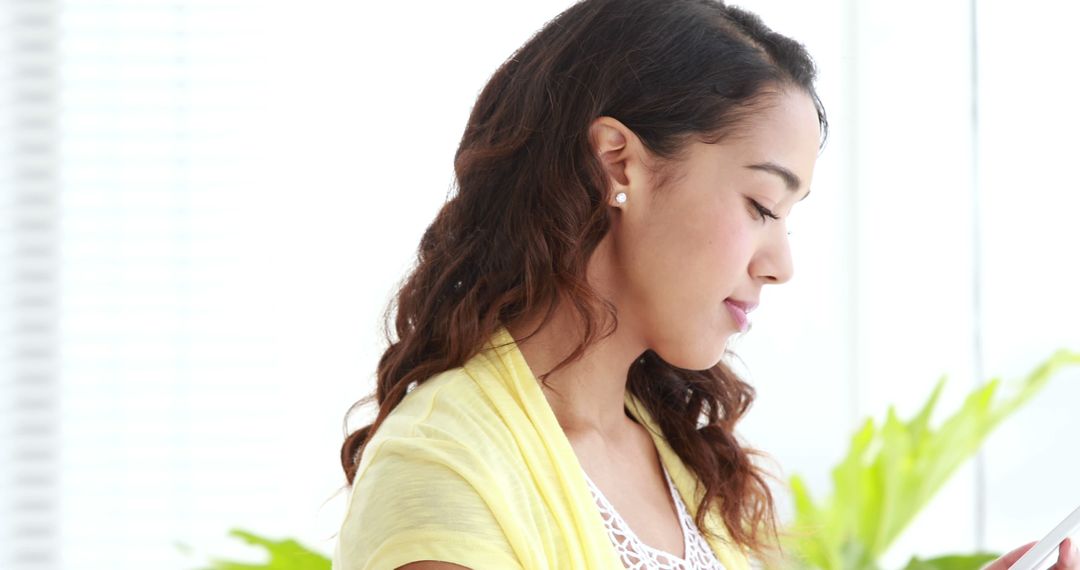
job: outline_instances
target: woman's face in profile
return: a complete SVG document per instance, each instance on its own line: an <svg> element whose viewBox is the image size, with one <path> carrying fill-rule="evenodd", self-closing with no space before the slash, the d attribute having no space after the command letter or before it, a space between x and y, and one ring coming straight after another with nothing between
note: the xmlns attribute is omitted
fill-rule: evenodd
<svg viewBox="0 0 1080 570"><path fill-rule="evenodd" d="M807 195L820 144L820 124L813 100L799 89L780 91L769 106L756 112L734 135L716 144L692 142L669 185L659 191L646 187L650 182L639 176L639 188L629 187L629 198L611 228L616 276L615 280L621 323L636 327L649 347L674 366L698 370L709 368L721 359L729 337L741 330L740 319L725 300L756 304L764 285L787 283L794 273L788 239L787 219L796 203ZM773 219L759 211L755 203L779 218Z"/></svg>

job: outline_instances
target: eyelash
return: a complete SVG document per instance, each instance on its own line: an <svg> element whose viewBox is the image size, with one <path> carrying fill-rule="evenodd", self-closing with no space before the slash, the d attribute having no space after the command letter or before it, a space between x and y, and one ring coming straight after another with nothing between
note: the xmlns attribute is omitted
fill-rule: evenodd
<svg viewBox="0 0 1080 570"><path fill-rule="evenodd" d="M766 220L766 218L770 218L774 220L780 219L774 214L769 210L760 205L759 203L752 199L749 199L750 202L757 211L762 218L763 224Z"/></svg>

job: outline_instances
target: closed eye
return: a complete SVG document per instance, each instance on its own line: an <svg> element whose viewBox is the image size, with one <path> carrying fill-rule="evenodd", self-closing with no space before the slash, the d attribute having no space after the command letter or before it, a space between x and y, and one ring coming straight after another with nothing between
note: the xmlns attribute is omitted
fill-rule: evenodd
<svg viewBox="0 0 1080 570"><path fill-rule="evenodd" d="M776 220L780 218L774 214L770 210L760 205L757 201L748 198L749 202L751 203L761 217L764 224L766 218L770 218Z"/></svg>

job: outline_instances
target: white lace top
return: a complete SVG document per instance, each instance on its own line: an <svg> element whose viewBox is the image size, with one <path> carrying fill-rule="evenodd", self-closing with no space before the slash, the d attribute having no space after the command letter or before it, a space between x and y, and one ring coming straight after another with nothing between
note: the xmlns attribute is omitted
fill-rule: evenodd
<svg viewBox="0 0 1080 570"><path fill-rule="evenodd" d="M683 537L684 549L683 559L673 554L654 548L642 542L586 473L585 477L602 516L608 535L616 549L624 567L630 570L726 570L712 552L699 530L668 475L666 468L663 468L664 476L676 507Z"/></svg>

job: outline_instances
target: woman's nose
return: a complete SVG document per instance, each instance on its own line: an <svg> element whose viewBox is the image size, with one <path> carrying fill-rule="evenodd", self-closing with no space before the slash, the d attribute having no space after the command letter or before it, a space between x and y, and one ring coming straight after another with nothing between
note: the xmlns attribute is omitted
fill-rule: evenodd
<svg viewBox="0 0 1080 570"><path fill-rule="evenodd" d="M750 270L753 277L763 280L767 284L780 284L788 282L793 276L793 264L787 230L781 227L776 233L775 237L770 237L760 250L752 261Z"/></svg>

